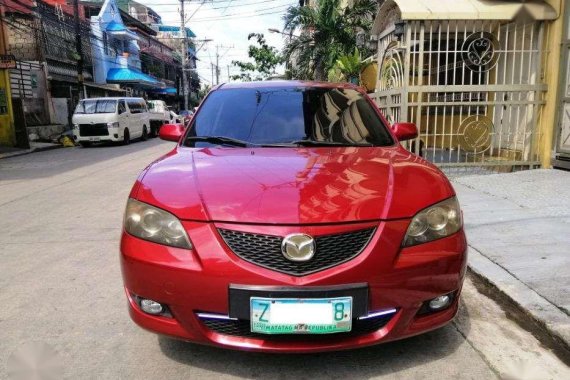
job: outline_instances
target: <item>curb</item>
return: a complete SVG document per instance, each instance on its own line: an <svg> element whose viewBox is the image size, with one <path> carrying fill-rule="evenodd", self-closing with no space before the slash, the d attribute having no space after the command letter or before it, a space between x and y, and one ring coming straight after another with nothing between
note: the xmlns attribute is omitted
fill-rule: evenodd
<svg viewBox="0 0 570 380"><path fill-rule="evenodd" d="M471 246L469 246L468 270L484 287L481 291L494 300L506 306L508 315L524 327L528 329L540 340L551 349L565 362L570 365L570 316L551 303L499 265L495 263Z"/></svg>
<svg viewBox="0 0 570 380"><path fill-rule="evenodd" d="M38 152L47 151L56 149L63 148L63 145L55 144L51 146L37 147L28 149L9 153L0 154L0 160L2 159L20 156Z"/></svg>

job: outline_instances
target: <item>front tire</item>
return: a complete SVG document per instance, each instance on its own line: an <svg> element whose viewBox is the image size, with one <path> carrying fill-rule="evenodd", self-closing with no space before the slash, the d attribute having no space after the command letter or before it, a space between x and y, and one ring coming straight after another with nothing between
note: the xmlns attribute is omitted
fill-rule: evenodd
<svg viewBox="0 0 570 380"><path fill-rule="evenodd" d="M131 140L130 137L130 133L128 129L126 128L124 131L123 136L123 140L122 144L125 145L129 145Z"/></svg>

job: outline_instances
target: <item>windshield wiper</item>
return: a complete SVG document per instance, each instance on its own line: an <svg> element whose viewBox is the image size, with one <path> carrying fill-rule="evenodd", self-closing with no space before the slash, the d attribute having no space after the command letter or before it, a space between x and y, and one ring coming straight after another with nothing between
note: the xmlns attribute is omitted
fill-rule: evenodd
<svg viewBox="0 0 570 380"><path fill-rule="evenodd" d="M228 145L242 147L246 147L250 146L255 145L245 141L228 137L220 136L188 136L185 141L186 142L194 141L197 142L205 142L222 145Z"/></svg>
<svg viewBox="0 0 570 380"><path fill-rule="evenodd" d="M339 142L326 141L306 140L294 140L296 141L291 141L290 144L301 146L306 146L310 147L315 146L340 146L347 147L354 146L358 147L367 146L372 146L372 144L355 144Z"/></svg>

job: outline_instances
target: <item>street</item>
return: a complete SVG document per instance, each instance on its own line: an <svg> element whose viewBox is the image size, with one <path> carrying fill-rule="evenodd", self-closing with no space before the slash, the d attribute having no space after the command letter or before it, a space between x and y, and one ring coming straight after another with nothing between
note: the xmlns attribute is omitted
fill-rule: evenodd
<svg viewBox="0 0 570 380"><path fill-rule="evenodd" d="M131 187L139 172L152 161L168 151L175 144L154 139L125 146L116 145L59 149L0 160L0 378L6 378L6 364L12 354L25 344L45 343L57 351L66 378L79 379L277 378L281 379L346 378L434 379L439 378L476 379L505 378L528 379L570 379L570 368L531 334L512 321L498 304L478 292L470 277L465 283L460 311L453 323L431 333L401 341L357 350L313 355L272 355L237 352L195 345L156 336L137 327L129 318L121 277L118 252L123 210Z"/></svg>

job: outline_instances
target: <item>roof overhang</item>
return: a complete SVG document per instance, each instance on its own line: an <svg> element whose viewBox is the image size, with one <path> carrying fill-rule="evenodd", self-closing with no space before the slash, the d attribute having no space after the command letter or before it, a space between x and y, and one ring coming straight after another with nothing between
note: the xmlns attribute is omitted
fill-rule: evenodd
<svg viewBox="0 0 570 380"><path fill-rule="evenodd" d="M152 77L137 70L132 69L128 68L112 68L108 71L106 79L107 83L136 85L143 87L156 88L161 88L165 87L163 83Z"/></svg>
<svg viewBox="0 0 570 380"><path fill-rule="evenodd" d="M515 20L521 13L535 20L553 20L559 17L557 10L543 0L525 0L514 1L502 0L386 0L379 9L374 23L373 32L379 33L377 26L383 24L382 20L390 13L399 12L400 20L503 20L507 21Z"/></svg>

